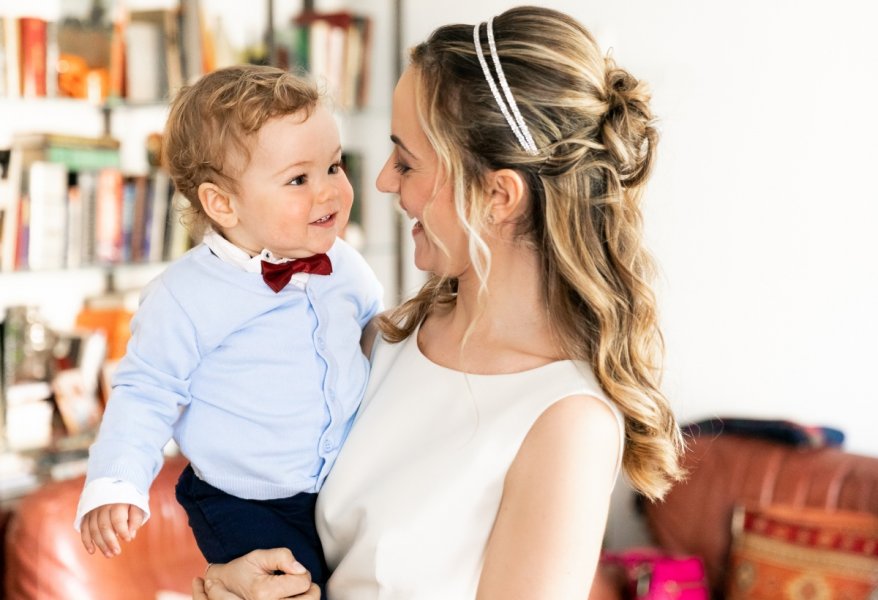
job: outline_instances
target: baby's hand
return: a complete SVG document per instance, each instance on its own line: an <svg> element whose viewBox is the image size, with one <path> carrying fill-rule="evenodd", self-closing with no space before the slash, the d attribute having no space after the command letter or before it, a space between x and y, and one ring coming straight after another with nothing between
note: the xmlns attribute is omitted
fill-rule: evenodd
<svg viewBox="0 0 878 600"><path fill-rule="evenodd" d="M128 504L110 504L93 509L83 517L80 528L82 541L85 548L92 555L95 551L95 545L108 558L121 554L120 538L126 541L133 540L145 517L144 512L138 507Z"/></svg>

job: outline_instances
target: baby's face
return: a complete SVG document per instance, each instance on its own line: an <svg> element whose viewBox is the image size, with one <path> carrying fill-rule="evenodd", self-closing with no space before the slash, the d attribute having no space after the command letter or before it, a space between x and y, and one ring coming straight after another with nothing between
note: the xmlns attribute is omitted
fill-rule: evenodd
<svg viewBox="0 0 878 600"><path fill-rule="evenodd" d="M302 112L274 118L266 122L255 137L248 166L241 172L237 182L239 193L231 198L237 217L237 225L224 231L230 241L254 254L266 248L279 257L300 258L326 252L342 232L349 219L353 198L353 190L341 166L341 149L338 130L334 118L325 107L318 105L306 120Z"/></svg>

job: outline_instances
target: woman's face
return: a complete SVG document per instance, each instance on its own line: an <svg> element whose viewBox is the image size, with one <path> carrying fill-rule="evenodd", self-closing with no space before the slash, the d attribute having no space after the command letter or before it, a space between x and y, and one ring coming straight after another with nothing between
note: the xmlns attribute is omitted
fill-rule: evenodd
<svg viewBox="0 0 878 600"><path fill-rule="evenodd" d="M401 208L414 222L411 232L415 246L415 264L421 270L458 278L469 265L467 237L454 208L452 181L443 178L437 156L419 122L415 98L416 72L411 66L403 74L396 87L393 98L391 137L395 147L378 176L376 184L380 191L398 195Z"/></svg>

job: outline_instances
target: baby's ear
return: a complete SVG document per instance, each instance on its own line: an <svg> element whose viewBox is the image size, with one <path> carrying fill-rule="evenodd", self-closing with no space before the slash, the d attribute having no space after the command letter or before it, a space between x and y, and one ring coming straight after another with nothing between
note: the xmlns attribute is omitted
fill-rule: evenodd
<svg viewBox="0 0 878 600"><path fill-rule="evenodd" d="M230 194L213 183L206 182L201 184L198 189L198 197L204 211L211 220L224 229L232 228L237 224L238 218Z"/></svg>

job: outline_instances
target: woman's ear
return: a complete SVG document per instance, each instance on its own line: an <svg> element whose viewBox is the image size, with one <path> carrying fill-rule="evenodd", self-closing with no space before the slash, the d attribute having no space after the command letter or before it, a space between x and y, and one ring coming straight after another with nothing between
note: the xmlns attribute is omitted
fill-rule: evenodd
<svg viewBox="0 0 878 600"><path fill-rule="evenodd" d="M525 209L525 195L526 187L522 176L516 171L512 169L500 169L491 173L490 180L491 203L490 220L497 224L516 220Z"/></svg>
<svg viewBox="0 0 878 600"><path fill-rule="evenodd" d="M230 195L215 184L206 182L199 185L198 192L198 197L204 211L211 220L222 228L227 229L234 227L238 222L238 218Z"/></svg>

